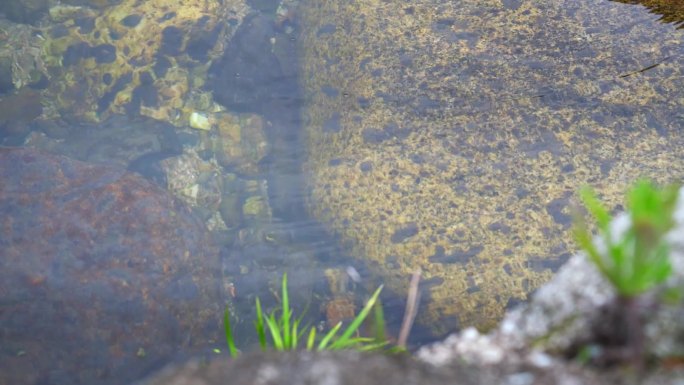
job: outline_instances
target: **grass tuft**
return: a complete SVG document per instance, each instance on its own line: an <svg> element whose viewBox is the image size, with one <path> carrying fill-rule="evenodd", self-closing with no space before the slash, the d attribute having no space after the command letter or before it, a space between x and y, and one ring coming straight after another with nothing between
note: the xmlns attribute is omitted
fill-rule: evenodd
<svg viewBox="0 0 684 385"><path fill-rule="evenodd" d="M281 292L281 308L274 310L267 315L263 313L262 307L259 298L256 299L256 313L255 328L262 350L268 349L270 340L270 347L278 351L289 351L297 349L299 340L302 336L307 335L305 349L310 351L315 350L327 350L356 349L362 351L379 350L387 346L389 342L384 339L384 317L378 298L383 287L378 287L364 307L340 335L339 333L342 328L342 321L336 325L324 335L321 338L315 326L309 326L308 334L305 327L300 330L302 318L293 319L293 310L290 305L287 283L287 275L283 274ZM358 337L359 329L373 308L375 308L375 338ZM224 326L227 342L231 356L235 357L238 355L230 323L229 311L224 312ZM271 339L267 339L267 330Z"/></svg>

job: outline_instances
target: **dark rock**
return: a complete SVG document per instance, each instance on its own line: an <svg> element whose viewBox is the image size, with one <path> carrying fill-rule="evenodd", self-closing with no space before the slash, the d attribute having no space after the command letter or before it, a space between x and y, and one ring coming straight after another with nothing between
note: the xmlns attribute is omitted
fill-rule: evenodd
<svg viewBox="0 0 684 385"><path fill-rule="evenodd" d="M79 6L85 6L97 9L101 9L118 4L119 4L124 0L61 0L61 3L70 5Z"/></svg>
<svg viewBox="0 0 684 385"><path fill-rule="evenodd" d="M127 16L120 21L120 25L121 24L129 28L132 28L138 25L142 19L142 16L138 14L132 14Z"/></svg>
<svg viewBox="0 0 684 385"><path fill-rule="evenodd" d="M267 13L275 14L276 11L280 2L279 0L246 0L247 4L254 9L262 12Z"/></svg>
<svg viewBox="0 0 684 385"><path fill-rule="evenodd" d="M85 42L81 42L70 45L63 54L62 61L62 66L66 67L77 64L81 59L85 59L91 56L91 46Z"/></svg>
<svg viewBox="0 0 684 385"><path fill-rule="evenodd" d="M91 49L90 55L95 58L95 60L98 64L113 63L116 59L116 47L110 44L102 44L97 46L96 46Z"/></svg>
<svg viewBox="0 0 684 385"><path fill-rule="evenodd" d="M92 32L95 28L95 19L92 17L81 17L74 19L74 21L75 25L79 27L79 33L84 34L88 34Z"/></svg>
<svg viewBox="0 0 684 385"><path fill-rule="evenodd" d="M175 56L179 55L182 51L183 37L183 31L177 27L173 26L167 26L162 32L162 36L161 45L159 49L160 53L170 56Z"/></svg>
<svg viewBox="0 0 684 385"><path fill-rule="evenodd" d="M165 57L162 55L158 55L156 58L155 65L154 63L153 70L154 72L157 77L160 78L165 76L168 69L172 67L172 64L169 59Z"/></svg>
<svg viewBox="0 0 684 385"><path fill-rule="evenodd" d="M11 21L19 23L36 24L47 12L50 6L50 0L23 0L21 1L4 1L0 2L0 13L4 14Z"/></svg>
<svg viewBox="0 0 684 385"><path fill-rule="evenodd" d="M6 94L13 91L15 88L13 83L12 74L12 64L10 58L2 58L0 61L0 95Z"/></svg>
<svg viewBox="0 0 684 385"><path fill-rule="evenodd" d="M121 115L115 115L100 124L62 127L63 134L58 135L59 140L34 136L25 144L30 147L38 148L90 163L105 163L136 172L162 186L166 186L166 176L160 164L161 160L182 154L182 145L173 126L153 119L137 119L133 121ZM48 122L38 122L32 126L45 132L55 131L52 125L47 125L48 130L44 128Z"/></svg>
<svg viewBox="0 0 684 385"><path fill-rule="evenodd" d="M279 100L289 98L296 93L297 87L296 79L293 74L285 73L277 56L273 53L270 38L274 36L275 32L273 20L261 14L253 14L245 18L228 45L227 49L221 59L212 64L209 72L212 79L212 91L217 102L234 111L243 112L262 112Z"/></svg>
<svg viewBox="0 0 684 385"><path fill-rule="evenodd" d="M391 237L391 243L400 243L409 238L419 233L419 226L414 222L410 222L401 227L396 230Z"/></svg>
<svg viewBox="0 0 684 385"><path fill-rule="evenodd" d="M101 114L107 110L111 104L115 99L117 94L125 88L132 80L132 74L128 72L117 79L113 86L107 91L103 95L98 101L98 108L97 112Z"/></svg>
<svg viewBox="0 0 684 385"><path fill-rule="evenodd" d="M189 34L190 35L186 49L186 53L193 59L203 63L207 61L209 52L215 45L222 30L223 26L219 23L210 31L205 31L204 28L203 22L198 22L191 30Z"/></svg>
<svg viewBox="0 0 684 385"><path fill-rule="evenodd" d="M40 102L40 94L28 88L23 88L14 93L3 97L0 101L0 144L9 145L22 142L29 130L29 124L40 116L42 112L42 106Z"/></svg>
<svg viewBox="0 0 684 385"><path fill-rule="evenodd" d="M217 338L219 306L222 302L216 277L218 256L203 225L186 206L165 191L137 175L112 167L88 164L61 156L49 155L36 150L1 148L0 153L0 251L0 337L3 347L0 351L0 384L121 384L136 380L178 354L207 349L211 338Z"/></svg>

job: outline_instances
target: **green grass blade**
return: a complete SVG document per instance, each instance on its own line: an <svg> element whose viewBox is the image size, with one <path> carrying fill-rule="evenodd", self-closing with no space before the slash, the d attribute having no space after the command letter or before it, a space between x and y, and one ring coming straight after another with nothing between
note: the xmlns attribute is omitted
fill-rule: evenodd
<svg viewBox="0 0 684 385"><path fill-rule="evenodd" d="M286 349L290 349L292 346L290 331L290 323L291 311L289 303L289 299L287 287L287 274L283 272L282 285L282 319L281 317L282 324L282 334L283 344Z"/></svg>
<svg viewBox="0 0 684 385"><path fill-rule="evenodd" d="M588 211L596 220L598 225L601 230L607 230L609 226L611 218L609 213L600 201L596 196L593 190L587 186L584 186L580 191L580 196Z"/></svg>
<svg viewBox="0 0 684 385"><path fill-rule="evenodd" d="M359 348L368 344L374 342L374 338L368 337L355 337L353 338L349 338L340 343L336 341L334 344L329 347L329 350L337 350L346 349Z"/></svg>
<svg viewBox="0 0 684 385"><path fill-rule="evenodd" d="M342 326L342 322L341 321L327 333L320 342L317 349L318 351L324 350L327 348L329 343L336 334L341 327Z"/></svg>
<svg viewBox="0 0 684 385"><path fill-rule="evenodd" d="M256 312L257 318L255 321L255 326L257 333L259 341L260 346L262 350L266 350L266 339L264 325L264 319L262 309L259 298L257 296L256 301Z"/></svg>
<svg viewBox="0 0 684 385"><path fill-rule="evenodd" d="M364 344L358 347L357 349L364 352L371 351L379 350L383 348L389 344L388 340L383 342L378 342L370 344Z"/></svg>
<svg viewBox="0 0 684 385"><path fill-rule="evenodd" d="M228 345L230 354L232 358L237 358L238 352L235 344L231 327L230 322L230 317L229 310L226 308L224 312L224 327L227 345Z"/></svg>
<svg viewBox="0 0 684 385"><path fill-rule="evenodd" d="M296 319L293 323L291 335L291 350L295 350L297 349L299 333L298 335L298 329L301 319Z"/></svg>
<svg viewBox="0 0 684 385"><path fill-rule="evenodd" d="M382 289L383 285L379 286L361 311L351 323L339 339L335 341L331 347L333 349L335 349L336 345L344 345L346 340L347 340L356 332L367 316L377 300Z"/></svg>
<svg viewBox="0 0 684 385"><path fill-rule="evenodd" d="M379 299L374 306L373 332L376 342L381 342L386 341L385 322L383 309L382 304Z"/></svg>
<svg viewBox="0 0 684 385"><path fill-rule="evenodd" d="M283 345L283 341L279 326L274 313L271 313L270 316L265 318L265 319L273 340L274 348L279 351L285 351L285 346Z"/></svg>
<svg viewBox="0 0 684 385"><path fill-rule="evenodd" d="M306 345L306 350L311 351L313 350L315 342L316 336L316 330L315 326L311 326Z"/></svg>

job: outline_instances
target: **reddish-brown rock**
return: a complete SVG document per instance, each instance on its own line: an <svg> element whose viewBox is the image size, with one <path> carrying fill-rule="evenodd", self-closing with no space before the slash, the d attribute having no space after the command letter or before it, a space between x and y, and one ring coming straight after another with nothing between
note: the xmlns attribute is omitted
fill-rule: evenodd
<svg viewBox="0 0 684 385"><path fill-rule="evenodd" d="M220 330L222 297L219 288L217 254L202 223L193 216L190 210L164 190L135 174L107 166L93 165L28 149L0 148L0 364L0 384L121 384L137 378L164 363L179 352L196 352L209 346Z"/></svg>

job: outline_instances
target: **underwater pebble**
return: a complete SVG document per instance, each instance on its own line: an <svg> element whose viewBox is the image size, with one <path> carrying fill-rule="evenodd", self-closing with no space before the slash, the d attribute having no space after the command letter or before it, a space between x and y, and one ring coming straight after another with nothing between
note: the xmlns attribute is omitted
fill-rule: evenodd
<svg viewBox="0 0 684 385"><path fill-rule="evenodd" d="M190 126L193 128L207 131L211 129L211 124L210 120L207 115L203 113L194 112L190 115L189 122Z"/></svg>

